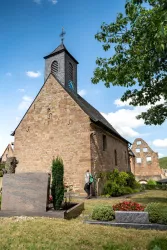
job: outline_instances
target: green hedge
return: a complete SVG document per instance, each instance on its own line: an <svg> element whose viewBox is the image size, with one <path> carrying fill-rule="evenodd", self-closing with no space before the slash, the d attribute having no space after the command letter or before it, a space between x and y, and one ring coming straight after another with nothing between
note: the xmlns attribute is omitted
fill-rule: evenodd
<svg viewBox="0 0 167 250"><path fill-rule="evenodd" d="M101 206L97 206L93 209L92 218L92 219L96 220L107 221L111 221L115 218L115 214L113 209L112 206L106 205L99 205Z"/></svg>
<svg viewBox="0 0 167 250"><path fill-rule="evenodd" d="M155 223L163 224L167 224L167 208L166 206L159 203L149 203L145 209L145 211L149 213L149 218L150 222Z"/></svg>

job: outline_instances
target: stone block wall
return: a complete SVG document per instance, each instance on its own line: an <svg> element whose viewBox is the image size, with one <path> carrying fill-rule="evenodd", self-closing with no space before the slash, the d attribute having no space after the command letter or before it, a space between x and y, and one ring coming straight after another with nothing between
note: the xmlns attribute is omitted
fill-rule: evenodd
<svg viewBox="0 0 167 250"><path fill-rule="evenodd" d="M117 169L120 171L130 171L129 161L128 148L128 144L122 140L116 137L115 137L101 128L97 126L92 123L91 126L91 132L92 130L91 137L91 154L92 172L95 173L103 172L107 171L111 171L115 169ZM106 137L106 147L104 151L103 149L103 138L104 134ZM116 157L117 159L115 161L115 150L116 152Z"/></svg>
<svg viewBox="0 0 167 250"><path fill-rule="evenodd" d="M161 178L162 170L161 170L159 165L158 154L152 150L149 146L143 139L139 138L136 138L132 146L132 150L135 156L135 166L132 166L132 163L131 165L132 171L135 176L138 177L137 179L148 177L150 178L150 177L154 178L154 176Z"/></svg>
<svg viewBox="0 0 167 250"><path fill-rule="evenodd" d="M45 84L28 111L24 118L15 132L15 156L19 162L15 173L30 172L50 172L53 158L59 156L63 159L65 171L65 182L69 185L73 185L75 192L83 192L84 182L84 174L87 169L91 169L90 137L90 119L68 94L51 74Z"/></svg>

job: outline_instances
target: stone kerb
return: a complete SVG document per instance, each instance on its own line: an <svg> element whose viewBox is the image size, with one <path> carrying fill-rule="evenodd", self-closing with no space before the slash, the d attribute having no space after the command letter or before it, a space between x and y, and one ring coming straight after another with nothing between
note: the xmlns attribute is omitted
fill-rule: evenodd
<svg viewBox="0 0 167 250"><path fill-rule="evenodd" d="M116 211L115 214L115 219L117 223L133 223L146 224L150 223L149 220L148 212L144 212L130 211Z"/></svg>
<svg viewBox="0 0 167 250"><path fill-rule="evenodd" d="M45 212L46 210L48 196L49 178L49 174L45 173L19 173L17 174L5 174L3 178L2 201L2 208L1 206L2 211L14 211L41 212Z"/></svg>

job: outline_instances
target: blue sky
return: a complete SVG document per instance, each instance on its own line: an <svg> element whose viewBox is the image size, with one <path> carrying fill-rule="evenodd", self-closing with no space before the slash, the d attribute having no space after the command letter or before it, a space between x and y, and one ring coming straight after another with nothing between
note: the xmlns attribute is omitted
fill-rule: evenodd
<svg viewBox="0 0 167 250"><path fill-rule="evenodd" d="M127 139L131 142L137 137L141 137L148 142L150 146L162 156L167 155L167 137L165 133L167 130L167 121L161 126L145 126L142 120L138 121L135 117L140 111L146 109L146 107L138 107L134 108L129 106L128 103L123 103L119 100L124 91L122 87L112 87L108 89L101 82L97 85L91 84L91 78L96 65L95 64L96 57L111 55L114 53L112 48L108 53L104 52L100 43L95 40L94 36L99 29L102 22L110 23L115 20L117 13L124 11L124 0L71 0L14 0L1 0L0 17L0 97L0 115L1 119L0 128L0 156L7 145L15 139L9 135L15 128L36 95L44 81L44 61L43 57L56 48L60 43L59 35L63 26L66 32L65 45L71 54L79 61L78 70L78 83L79 93L105 116L118 131Z"/></svg>

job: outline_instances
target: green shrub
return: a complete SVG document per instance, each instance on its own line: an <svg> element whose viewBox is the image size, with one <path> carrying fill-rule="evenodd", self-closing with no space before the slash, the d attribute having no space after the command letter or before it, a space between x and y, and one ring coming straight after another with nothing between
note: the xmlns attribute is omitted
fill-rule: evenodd
<svg viewBox="0 0 167 250"><path fill-rule="evenodd" d="M149 203L145 209L149 214L149 218L150 222L154 223L167 224L167 207L162 205L163 204L157 203Z"/></svg>
<svg viewBox="0 0 167 250"><path fill-rule="evenodd" d="M127 186L131 187L132 188L138 188L137 185L139 184L140 185L135 179L135 175L134 177L133 173L129 172L127 172L128 176L127 181Z"/></svg>
<svg viewBox="0 0 167 250"><path fill-rule="evenodd" d="M5 163L0 163L0 170L1 170L5 168Z"/></svg>
<svg viewBox="0 0 167 250"><path fill-rule="evenodd" d="M123 194L122 187L121 187L114 181L109 180L104 184L104 188L103 193L105 195L113 196L116 197L121 195Z"/></svg>
<svg viewBox="0 0 167 250"><path fill-rule="evenodd" d="M149 250L166 250L167 248L167 239L165 238L156 238L150 242L147 248Z"/></svg>
<svg viewBox="0 0 167 250"><path fill-rule="evenodd" d="M56 210L60 209L64 196L64 185L63 181L64 173L64 167L62 159L61 160L58 156L56 159L57 160L53 160L52 165L52 191L51 189L53 200L53 205Z"/></svg>
<svg viewBox="0 0 167 250"><path fill-rule="evenodd" d="M123 187L122 190L122 194L127 195L125 194L130 194L134 193L134 189L133 191L131 187Z"/></svg>
<svg viewBox="0 0 167 250"><path fill-rule="evenodd" d="M147 185L153 185L153 186L157 185L156 181L151 179L149 179L147 183Z"/></svg>
<svg viewBox="0 0 167 250"><path fill-rule="evenodd" d="M99 205L101 206L97 206L93 209L92 218L92 219L97 220L105 221L109 221L113 220L115 216L114 215L114 211L112 207L113 206L105 205Z"/></svg>
<svg viewBox="0 0 167 250"><path fill-rule="evenodd" d="M4 171L0 170L0 177L3 177L3 172Z"/></svg>

